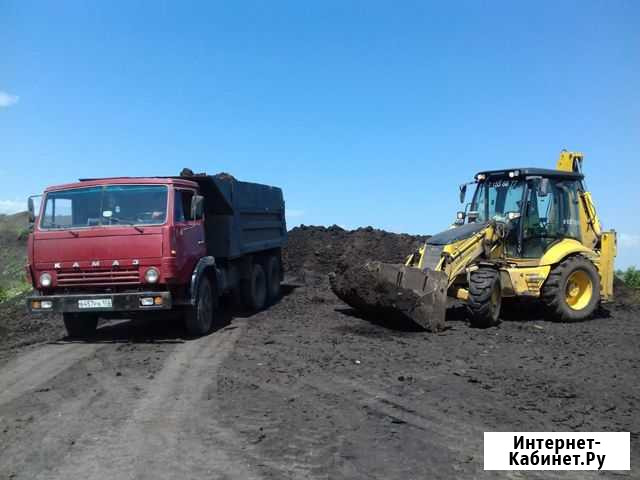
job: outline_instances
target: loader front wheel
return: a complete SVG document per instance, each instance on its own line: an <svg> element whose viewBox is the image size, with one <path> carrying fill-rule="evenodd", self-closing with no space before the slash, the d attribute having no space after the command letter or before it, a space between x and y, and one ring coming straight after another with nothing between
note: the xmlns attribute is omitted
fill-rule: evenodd
<svg viewBox="0 0 640 480"><path fill-rule="evenodd" d="M498 325L500 322L500 315L502 300L502 294L500 280L500 274L498 270L488 267L481 267L470 273L468 308L470 312L470 318L472 326L479 328L486 328Z"/></svg>
<svg viewBox="0 0 640 480"><path fill-rule="evenodd" d="M595 311L600 299L600 280L598 272L594 264L583 256L577 255L568 258L552 269L542 289L541 297L550 315L552 320L565 322L580 321L589 317Z"/></svg>

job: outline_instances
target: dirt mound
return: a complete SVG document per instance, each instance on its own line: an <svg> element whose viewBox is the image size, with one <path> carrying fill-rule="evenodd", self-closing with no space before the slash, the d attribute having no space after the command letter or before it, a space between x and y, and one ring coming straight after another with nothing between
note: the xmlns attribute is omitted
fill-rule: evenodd
<svg viewBox="0 0 640 480"><path fill-rule="evenodd" d="M357 304L363 292L355 292L349 283L356 280L363 285L369 277L359 269L368 261L378 261L388 263L401 263L407 255L418 249L430 236L398 234L367 227L349 231L335 225L330 227L300 225L289 232L288 244L283 253L283 260L286 271L299 278L316 277L336 271L339 278L332 278L332 288L337 295L351 305ZM614 282L615 300L608 308L625 310L640 308L640 291L627 286L617 277ZM391 302L391 298L383 298L377 303L384 304Z"/></svg>
<svg viewBox="0 0 640 480"><path fill-rule="evenodd" d="M640 309L640 290L627 286L620 278L616 277L614 279L614 298L613 307L623 309Z"/></svg>
<svg viewBox="0 0 640 480"><path fill-rule="evenodd" d="M59 338L64 335L64 329L62 321L59 317L53 314L44 314L32 315L28 313L25 303L28 294L22 294L0 303L0 343L2 347L0 353L0 357L8 350L21 346Z"/></svg>
<svg viewBox="0 0 640 480"><path fill-rule="evenodd" d="M300 225L289 231L288 244L283 253L283 261L286 270L295 275L306 270L324 274L335 271L339 264L360 265L369 260L376 260L391 263L403 262L404 258L418 248L429 236L424 236L392 233L370 227L349 231L335 225L330 227Z"/></svg>

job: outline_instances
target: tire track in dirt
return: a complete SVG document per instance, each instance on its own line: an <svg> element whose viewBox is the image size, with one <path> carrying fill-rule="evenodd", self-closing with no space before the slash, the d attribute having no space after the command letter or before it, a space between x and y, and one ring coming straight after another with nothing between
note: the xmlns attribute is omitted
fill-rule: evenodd
<svg viewBox="0 0 640 480"><path fill-rule="evenodd" d="M32 351L13 360L0 370L0 405L6 404L36 388L70 367L75 363L93 354L101 346L96 344L58 343L44 345Z"/></svg>
<svg viewBox="0 0 640 480"><path fill-rule="evenodd" d="M86 432L75 443L82 446L79 450L68 453L52 471L44 472L37 478L58 479L81 478L87 479L128 478L172 479L177 478L222 478L230 477L251 479L259 477L247 464L236 439L229 430L221 428L212 414L212 400L206 396L207 385L215 381L216 370L232 349L235 342L245 329L245 321L238 321L233 325L208 336L179 345L170 355L142 398L135 402L124 423L96 438L94 432Z"/></svg>

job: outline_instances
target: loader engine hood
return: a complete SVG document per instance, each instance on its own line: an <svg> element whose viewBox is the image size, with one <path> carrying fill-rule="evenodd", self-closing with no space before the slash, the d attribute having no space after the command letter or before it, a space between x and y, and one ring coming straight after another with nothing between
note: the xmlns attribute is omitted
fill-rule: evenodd
<svg viewBox="0 0 640 480"><path fill-rule="evenodd" d="M480 223L470 223L457 227L446 230L430 237L426 243L429 245L439 245L441 246L451 244L470 237L484 229L488 226L489 222L484 222Z"/></svg>

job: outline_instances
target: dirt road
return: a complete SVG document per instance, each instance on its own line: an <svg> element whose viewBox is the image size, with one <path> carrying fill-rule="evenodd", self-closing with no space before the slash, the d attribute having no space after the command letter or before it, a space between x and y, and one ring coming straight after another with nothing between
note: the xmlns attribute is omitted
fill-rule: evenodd
<svg viewBox="0 0 640 480"><path fill-rule="evenodd" d="M510 478L482 470L482 432L486 430L632 431L632 459L638 455L640 388L637 381L640 328L636 311L617 312L580 324L556 324L532 318L504 322L498 329L473 330L451 309L448 330L438 335L417 331L406 325L377 324L357 317L329 291L325 277L309 274L273 308L247 318L236 318L226 327L202 339L185 340L178 324L167 321L110 324L100 328L97 338L90 342L57 341L21 348L0 367L0 478L53 478L57 479L172 478L379 478L383 479L442 478ZM533 478L586 478L582 475L550 474Z"/></svg>
<svg viewBox="0 0 640 480"><path fill-rule="evenodd" d="M238 319L231 325L201 339L184 341L180 327L164 321L158 324L134 325L127 322L102 327L97 338L91 342L72 343L63 340L33 347L6 363L0 371L0 425L3 447L0 452L0 478L41 478L46 479L97 478L258 478L239 451L241 445L234 432L221 426L218 417L210 414L217 409L215 391L217 371L246 327L246 320Z"/></svg>

